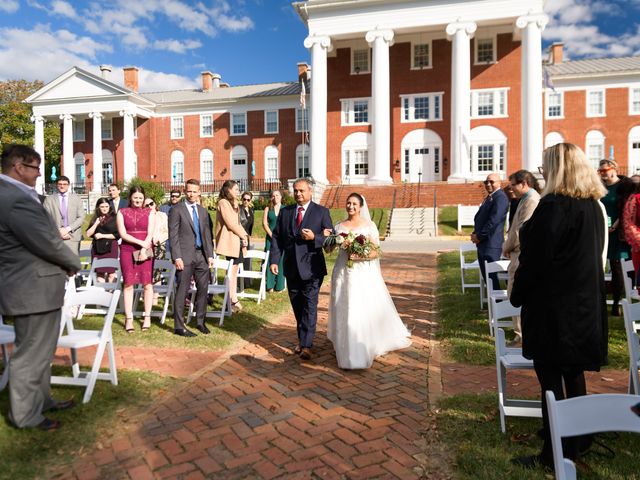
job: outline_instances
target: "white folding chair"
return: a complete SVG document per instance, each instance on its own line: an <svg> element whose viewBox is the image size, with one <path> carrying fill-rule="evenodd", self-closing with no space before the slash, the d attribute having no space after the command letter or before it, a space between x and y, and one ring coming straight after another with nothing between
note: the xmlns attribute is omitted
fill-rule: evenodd
<svg viewBox="0 0 640 480"><path fill-rule="evenodd" d="M633 394L640 395L640 377L639 373L640 365L640 303L630 303L626 300L622 300L623 315L624 319L628 347L629 359L629 386L628 393Z"/></svg>
<svg viewBox="0 0 640 480"><path fill-rule="evenodd" d="M237 296L241 298L256 298L259 305L262 300L266 299L266 276L267 260L269 252L267 252L256 250L248 250L244 256L245 259L259 259L261 262L261 266L259 271L254 271L244 270L244 265L240 264L237 279L246 278L260 281L258 293L249 293L244 290L238 292ZM241 282L244 286L244 282Z"/></svg>
<svg viewBox="0 0 640 480"><path fill-rule="evenodd" d="M169 304L173 305L175 292L174 287L176 272L175 264L169 260L161 260L155 259L153 267L154 269L154 279L159 272L160 279L160 283L153 285L153 292L160 298L164 299L163 309L160 311L151 310L151 316L160 318L160 323L164 324L167 316ZM143 287L137 285L134 289L134 298L133 305L137 307L143 296ZM141 315L145 312L136 309L133 313L135 315Z"/></svg>
<svg viewBox="0 0 640 480"><path fill-rule="evenodd" d="M547 391L546 396L550 427L554 462L555 475L557 480L575 480L577 476L574 462L563 457L562 437L568 437L602 432L617 431L640 433L640 417L637 410L640 399L638 395L616 394L598 394L581 396L557 401L552 391Z"/></svg>
<svg viewBox="0 0 640 480"><path fill-rule="evenodd" d="M485 262L486 282L485 282L487 293L486 297L487 299L487 306L489 319L492 319L492 310L497 302L508 298L506 289L494 290L493 283L490 278L490 274L496 273L498 275L498 279L501 280L508 278L507 270L510 262L509 260L501 260L493 262ZM494 333L491 320L489 323L490 329L490 334L494 336Z"/></svg>
<svg viewBox="0 0 640 480"><path fill-rule="evenodd" d="M211 276L211 281L208 286L208 295L221 295L223 299L220 310L213 311L207 310L205 317L219 317L219 326L223 326L224 316L231 316L231 306L229 290L230 286L230 273L233 265L232 261L215 258ZM194 314L195 297L197 289L194 287L190 289L190 300L189 311L187 319L187 323L191 322L191 318ZM221 284L218 278L218 271L224 272L224 278Z"/></svg>
<svg viewBox="0 0 640 480"><path fill-rule="evenodd" d="M633 287L633 283L632 278L628 275L631 274L635 279L635 269L632 260L622 260L621 263L622 267L624 284L625 292L625 296L626 300L630 303L640 301L640 295L637 290Z"/></svg>
<svg viewBox="0 0 640 480"><path fill-rule="evenodd" d="M501 424L501 432L506 433L505 416L534 417L540 418L542 416L541 405L541 401L537 400L532 400L509 398L506 391L507 381L507 370L533 370L533 361L522 357L522 348L511 348L506 346L505 331L501 328L497 328L495 339L497 382L498 387L500 422ZM516 309L507 302L501 302L496 308L501 315L510 316L517 313L519 314L519 309ZM507 303L502 307L499 305Z"/></svg>
<svg viewBox="0 0 640 480"><path fill-rule="evenodd" d="M477 252L476 245L471 242L463 244L459 248L460 264L461 284L463 295L466 288L481 288L479 268L479 263L477 259L468 262L465 256L466 252ZM468 271L474 271L478 273L478 283L466 283L465 274ZM482 290L480 290L481 294L482 296Z"/></svg>
<svg viewBox="0 0 640 480"><path fill-rule="evenodd" d="M6 386L8 382L9 368L10 356L8 346L15 342L15 331L13 326L4 324L2 315L0 315L0 346L2 349L2 354L4 369L1 377L0 378L0 391L2 391Z"/></svg>
<svg viewBox="0 0 640 480"><path fill-rule="evenodd" d="M81 348L96 347L95 356L90 371L81 371L78 363L72 356L72 377L62 376L51 376L51 384L82 386L86 387L82 403L89 403L97 380L109 380L113 385L117 385L117 375L112 334L112 324L120 295L120 289L110 293L101 289L93 288L82 291L70 292L65 296L65 303L63 307L61 328L58 343L58 347L71 349L73 351ZM86 330L76 328L71 311L72 307L86 305L104 306L107 310L101 330ZM104 373L99 371L105 351L107 350L109 365L109 371Z"/></svg>
<svg viewBox="0 0 640 480"><path fill-rule="evenodd" d="M121 290L122 286L121 285L122 279L120 263L118 259L106 258L103 259L95 258L92 263L85 285L81 286L77 291L81 291L89 289L96 288L111 292L117 290ZM115 268L116 277L115 282L109 282L99 281L96 271L99 268ZM91 308L84 305L78 308L77 319L81 319L84 313L97 314L104 314L108 311L103 308Z"/></svg>
<svg viewBox="0 0 640 480"><path fill-rule="evenodd" d="M79 250L79 256L81 264L81 268L76 275L80 276L85 282L88 277L90 270L92 261L91 256L91 248L85 249L87 248Z"/></svg>

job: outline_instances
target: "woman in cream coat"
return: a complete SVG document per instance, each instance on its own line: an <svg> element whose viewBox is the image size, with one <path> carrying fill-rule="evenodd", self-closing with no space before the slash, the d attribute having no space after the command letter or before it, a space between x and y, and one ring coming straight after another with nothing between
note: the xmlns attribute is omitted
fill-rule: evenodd
<svg viewBox="0 0 640 480"><path fill-rule="evenodd" d="M507 237L503 245L502 256L509 258L507 294L510 298L516 270L519 264L520 244L520 240L519 236L522 225L530 218L540 201L539 188L537 180L532 173L526 170L519 170L509 176L510 186L513 193L520 200L509 229L507 233ZM516 336L510 346L514 346L520 343L522 338L521 321L520 316L513 316L514 331Z"/></svg>
<svg viewBox="0 0 640 480"><path fill-rule="evenodd" d="M245 251L248 244L249 236L240 223L239 214L238 198L240 194L239 186L234 180L229 180L224 182L218 199L215 234L216 248L216 254L220 255L224 255L227 259L232 261L233 265L230 276L230 296L233 312L240 311L242 307L237 298L237 275L239 266L243 261L243 251Z"/></svg>

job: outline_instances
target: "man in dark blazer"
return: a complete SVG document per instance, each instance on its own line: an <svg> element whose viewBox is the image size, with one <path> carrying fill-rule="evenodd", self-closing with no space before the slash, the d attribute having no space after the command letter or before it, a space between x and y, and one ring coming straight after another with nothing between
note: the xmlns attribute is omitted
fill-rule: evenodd
<svg viewBox="0 0 640 480"><path fill-rule="evenodd" d="M56 226L40 202L34 187L40 172L40 155L30 147L23 145L5 145L1 160L3 174L0 174L0 204L4 207L0 220L0 315L13 319L15 330L15 342L9 365L9 397L10 405L9 420L18 428L37 427L45 431L59 428L59 422L46 418L42 412L66 409L73 406L73 401L57 402L51 398L50 385L51 365L58 338L67 276L76 273L81 267L78 257L64 244Z"/></svg>
<svg viewBox="0 0 640 480"><path fill-rule="evenodd" d="M328 209L311 201L312 190L310 182L305 179L298 179L293 186L296 204L281 209L276 226L273 231L269 263L271 272L277 276L279 260L284 255L283 265L289 296L297 323L298 345L294 351L304 360L310 359L317 320L317 308L319 291L327 271L322 248L324 240L323 230L333 228Z"/></svg>
<svg viewBox="0 0 640 480"><path fill-rule="evenodd" d="M186 181L185 192L185 200L173 206L169 214L168 224L171 256L176 266L178 283L174 301L174 334L186 337L192 337L196 334L185 328L184 319L184 307L192 276L194 277L197 289L195 304L195 308L197 323L196 327L201 333L206 334L211 333L204 323L207 306L207 295L209 280L209 274L214 262L213 255L212 224L207 210L199 205L200 187L198 180L191 179Z"/></svg>
<svg viewBox="0 0 640 480"><path fill-rule="evenodd" d="M120 197L121 192L119 187L116 183L111 183L108 188L108 201L112 209L116 214L120 209L129 207L128 200Z"/></svg>
<svg viewBox="0 0 640 480"><path fill-rule="evenodd" d="M497 174L493 173L487 176L484 185L489 195L484 200L474 218L474 230L471 236L471 241L476 244L480 270L483 277L487 282L485 271L485 261L492 262L500 259L504 237L504 226L510 202L501 187L501 179ZM493 289L499 289L498 275L492 274Z"/></svg>

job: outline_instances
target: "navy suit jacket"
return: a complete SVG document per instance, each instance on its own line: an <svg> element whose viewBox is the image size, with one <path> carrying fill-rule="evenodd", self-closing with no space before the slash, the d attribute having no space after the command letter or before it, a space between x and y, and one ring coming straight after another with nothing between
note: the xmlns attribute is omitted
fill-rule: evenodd
<svg viewBox="0 0 640 480"><path fill-rule="evenodd" d="M501 249L504 241L504 227L505 221L508 211L509 201L503 190L499 189L485 199L474 218L474 232L480 243L476 244L479 252L484 252L494 249Z"/></svg>
<svg viewBox="0 0 640 480"><path fill-rule="evenodd" d="M299 278L304 281L314 278L323 278L327 273L326 265L322 249L324 239L323 230L333 228L328 209L313 202L310 202L299 230L296 226L297 204L282 208L278 216L277 222L273 231L269 264L278 264L283 255L284 276L289 280ZM314 240L308 241L302 239L300 232L304 228L312 230L315 236Z"/></svg>

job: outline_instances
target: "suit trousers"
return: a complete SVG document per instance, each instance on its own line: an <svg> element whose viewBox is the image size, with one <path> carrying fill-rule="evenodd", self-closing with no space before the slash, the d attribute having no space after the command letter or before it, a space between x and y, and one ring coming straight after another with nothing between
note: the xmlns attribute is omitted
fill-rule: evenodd
<svg viewBox="0 0 640 480"><path fill-rule="evenodd" d="M197 250L193 262L184 265L183 271L177 271L177 287L174 302L174 329L179 330L185 328L184 317L184 308L185 302L189 289L192 276L194 277L197 289L194 308L198 325L203 325L207 307L207 297L210 272L207 259L201 250Z"/></svg>
<svg viewBox="0 0 640 480"><path fill-rule="evenodd" d="M486 283L488 280L485 271L485 261L489 263L500 260L501 253L501 249L483 249L482 252L479 248L477 253L479 265L482 276ZM494 290L499 290L500 288L498 277L496 273L492 273L490 276Z"/></svg>
<svg viewBox="0 0 640 480"><path fill-rule="evenodd" d="M301 280L297 274L293 277L287 277L287 287L290 300L296 320L299 345L304 348L311 348L313 345L313 339L315 334L317 321L317 310L319 293L324 277L314 278L307 280Z"/></svg>
<svg viewBox="0 0 640 480"><path fill-rule="evenodd" d="M15 343L9 365L9 394L10 406L9 419L16 426L20 428L38 426L45 418L42 413L54 405L50 392L51 364L56 348L59 333L61 317L61 308L47 312L13 317L15 329Z"/></svg>

